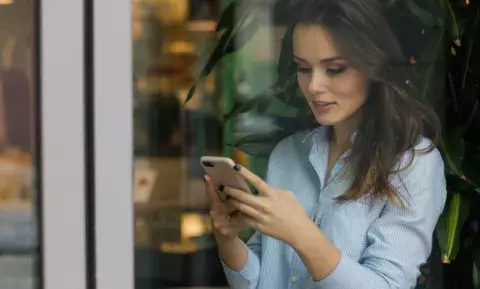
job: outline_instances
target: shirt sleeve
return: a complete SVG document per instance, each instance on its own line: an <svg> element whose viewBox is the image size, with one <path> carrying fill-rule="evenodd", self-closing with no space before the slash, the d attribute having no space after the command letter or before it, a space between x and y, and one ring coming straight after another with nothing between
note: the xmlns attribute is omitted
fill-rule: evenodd
<svg viewBox="0 0 480 289"><path fill-rule="evenodd" d="M353 259L343 254L339 263L332 273L324 279L315 282L315 289L398 289L413 288L420 273L419 268L428 258L431 252L433 231L446 202L446 185L444 173L444 163L437 149L427 153L417 152L411 164L404 170L396 174L391 180L392 184L398 191L403 198L403 207L387 202L380 216L372 225L367 234L368 247L364 251L359 261ZM408 163L412 154L405 154L401 163Z"/></svg>
<svg viewBox="0 0 480 289"><path fill-rule="evenodd" d="M257 231L249 240L246 244L247 254L247 260L243 268L238 271L233 271L221 260L224 270L231 289L253 289L257 288L259 275L260 275L262 239L264 237L261 232ZM281 157L285 150L287 139L280 142L271 153L268 164L266 176L266 182L272 185L272 180L275 180L279 173L284 167L281 161Z"/></svg>
<svg viewBox="0 0 480 289"><path fill-rule="evenodd" d="M246 244L247 254L247 260L243 268L238 271L231 270L223 261L221 261L224 269L225 274L231 289L253 289L257 287L260 270L261 242L262 236L260 232L256 232L249 240Z"/></svg>

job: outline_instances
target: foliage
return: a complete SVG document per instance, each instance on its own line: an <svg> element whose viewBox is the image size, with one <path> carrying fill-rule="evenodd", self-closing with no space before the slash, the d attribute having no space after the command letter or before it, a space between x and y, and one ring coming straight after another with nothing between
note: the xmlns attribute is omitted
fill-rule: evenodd
<svg viewBox="0 0 480 289"><path fill-rule="evenodd" d="M480 212L479 208L480 202L480 111L479 107L480 87L480 1L466 0L383 0L383 5L391 26L402 44L405 55L409 58L412 70L412 80L419 89L421 96L431 101L441 116L444 126L444 132L440 147L445 162L448 196L447 204L437 227L437 236L440 254L432 254L434 264L440 255L444 264L443 288L480 288ZM287 44L290 36L287 30L277 68L278 80L272 89L252 99L234 104L233 110L223 117L229 119L247 111L254 111L261 114L270 114L277 122L277 129L267 134L249 135L234 144L252 155L267 155L280 139L312 124L305 114L305 104L299 96L297 86L286 85L296 81L291 59L292 54ZM247 1L235 1L224 10L217 27L220 36L218 44L200 75L199 80L207 76L223 57L241 49L257 31L262 10L269 9L279 12L284 24L293 21L302 0L279 0ZM281 113L272 113L267 110L275 102L281 102L295 109L296 113L286 116ZM186 102L193 96L194 86L187 97Z"/></svg>

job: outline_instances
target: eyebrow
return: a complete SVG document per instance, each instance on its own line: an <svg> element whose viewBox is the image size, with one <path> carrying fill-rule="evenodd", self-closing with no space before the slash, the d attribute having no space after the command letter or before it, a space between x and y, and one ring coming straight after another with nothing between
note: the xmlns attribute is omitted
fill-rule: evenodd
<svg viewBox="0 0 480 289"><path fill-rule="evenodd" d="M344 58L340 56L337 56L333 57L322 59L318 62L322 64L325 63L332 62L338 60L344 60ZM301 62L308 63L306 60L295 55L294 54L294 59Z"/></svg>

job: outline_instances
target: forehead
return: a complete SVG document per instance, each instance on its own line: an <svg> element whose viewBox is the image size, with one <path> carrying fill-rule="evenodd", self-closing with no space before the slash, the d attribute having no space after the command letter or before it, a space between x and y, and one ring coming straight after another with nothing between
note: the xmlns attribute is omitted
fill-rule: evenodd
<svg viewBox="0 0 480 289"><path fill-rule="evenodd" d="M340 53L336 46L333 36L325 29L319 25L299 25L294 29L293 40L293 47L295 55L298 57L313 61L340 56Z"/></svg>

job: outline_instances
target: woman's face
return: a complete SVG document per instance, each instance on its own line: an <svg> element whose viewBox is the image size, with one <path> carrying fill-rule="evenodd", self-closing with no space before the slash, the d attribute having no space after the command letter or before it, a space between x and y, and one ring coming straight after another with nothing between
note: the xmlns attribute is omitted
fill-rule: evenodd
<svg viewBox="0 0 480 289"><path fill-rule="evenodd" d="M366 100L367 94L367 79L361 72L349 66L336 47L332 35L319 25L300 25L295 28L293 37L294 57L298 67L297 72L298 84L318 122L323 125L337 125L349 119L362 107Z"/></svg>

